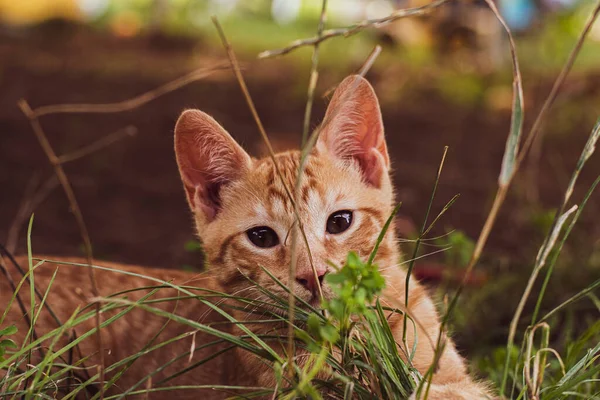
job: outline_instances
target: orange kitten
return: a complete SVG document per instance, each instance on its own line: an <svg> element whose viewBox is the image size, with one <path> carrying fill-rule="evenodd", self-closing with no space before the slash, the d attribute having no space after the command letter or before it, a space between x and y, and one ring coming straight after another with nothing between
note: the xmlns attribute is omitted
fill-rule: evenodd
<svg viewBox="0 0 600 400"><path fill-rule="evenodd" d="M294 198L308 243L299 240L296 278L290 282L287 276L292 254L288 235L294 223L294 208L285 189L294 189L300 158L298 150L275 155L277 168L270 158L252 159L213 118L198 110L186 110L178 120L175 130L175 151L185 190L207 258L210 271L201 275L104 263L106 267L145 275L176 283L258 299L262 295L252 287L247 277L280 296L286 297L285 291L260 269L261 265L287 285L301 298L313 304L319 304L319 285L326 299L332 292L322 278L332 269L327 262L343 263L349 251L355 251L362 257L368 256L395 203L388 156L378 101L372 87L362 77L349 77L340 84L330 104L315 148L308 159L298 197ZM271 388L275 386L274 374L265 361L240 348L229 350L226 342L202 347L216 338L187 326L169 321L154 344L179 335L189 335L136 360L111 391L122 392L139 382L137 389L175 385L240 385ZM107 366L141 350L164 325L165 319L141 309L136 309L102 329ZM420 284L413 279L410 284L408 313L416 320L416 331L410 322L406 334L409 351L417 341L413 364L423 375L431 364L440 324L434 304ZM429 392L429 399L482 399L491 397L486 386L475 382L469 377L463 360L448 338ZM386 288L380 297L384 305L404 309L406 272L399 266L400 256L392 224L381 245L375 260L386 280ZM81 268L62 265L47 302L64 322L77 306L85 304L79 293L90 293L87 275ZM239 335L239 328L224 324L225 318L194 298L153 304L157 307L196 321ZM107 271L97 271L99 285L103 295L132 288L157 284L145 279ZM175 398L224 398L231 394L210 389L180 390ZM46 263L35 271L36 286L43 292L57 265ZM160 380L218 351L223 354L166 383ZM90 337L80 345L82 355L93 355L86 365L97 362L96 343ZM22 333L28 329L21 310L14 305L6 322L18 324ZM401 314L395 314L388 319L398 343L402 343L403 323ZM48 314L44 312L38 323L40 336L57 325ZM7 283L1 281L0 303L5 303L12 293ZM175 289L160 289L151 299L176 296ZM76 329L79 336L94 326L92 318ZM285 327L263 325L250 327L258 333ZM127 293L128 300L138 300L150 290ZM247 319L248 311L235 309L232 314L239 320ZM193 342L197 347L190 362L187 354ZM166 397L170 392L151 393L152 398ZM145 380L146 375L165 365L164 369ZM102 316L106 321L115 311ZM113 376L116 371L107 371L107 377Z"/></svg>

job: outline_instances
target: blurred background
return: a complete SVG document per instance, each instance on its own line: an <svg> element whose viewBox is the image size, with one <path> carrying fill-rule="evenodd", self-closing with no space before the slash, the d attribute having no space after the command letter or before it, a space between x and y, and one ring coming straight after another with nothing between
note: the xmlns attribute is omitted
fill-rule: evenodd
<svg viewBox="0 0 600 400"><path fill-rule="evenodd" d="M286 46L292 40L315 36L321 5L319 0L0 0L0 240L19 253L26 250L26 224L32 211L36 211L32 239L34 253L62 255L83 254L80 234L63 192L17 101L25 98L33 108L58 103L104 103L121 101L145 92L200 67L227 59L209 16L217 14L237 54L261 118L277 151L299 146L312 50L311 46L277 58L257 59L258 52ZM438 253L420 259L416 271L442 297L456 288L493 199L510 122L512 75L507 39L494 16L481 1L453 1L422 17L406 19L347 38L335 38L323 43L312 125L316 126L323 116L329 91L345 76L358 70L376 43L384 48L368 75L380 98L399 200L403 203L397 223L408 255L423 220L444 146L450 147L432 211L435 215L456 193L461 196L433 230L421 254ZM111 114L58 114L40 118L43 127L57 154L67 154L132 124L138 133L64 165L88 225L96 258L154 266L199 270L203 267L201 250L194 236L191 219L179 180L172 147L172 133L177 116L184 108L197 107L214 116L253 156L265 156L265 148L232 72L223 70L130 111ZM475 273L453 321L460 347L475 359L483 374L500 354L511 317L587 137L600 113L600 23L596 23L543 129L543 139L535 143L531 154L515 181ZM540 108L590 12L593 2L570 0L500 0L498 6L516 36L525 89L525 133ZM544 308L549 310L600 277L600 202L597 194L590 201L561 256L548 290ZM425 4L419 0L329 0L326 28L346 26L364 19L383 17L400 8ZM565 340L596 320L599 299L593 294L556 317L559 328L552 331ZM582 173L573 201L578 202L600 171L600 156L595 154Z"/></svg>

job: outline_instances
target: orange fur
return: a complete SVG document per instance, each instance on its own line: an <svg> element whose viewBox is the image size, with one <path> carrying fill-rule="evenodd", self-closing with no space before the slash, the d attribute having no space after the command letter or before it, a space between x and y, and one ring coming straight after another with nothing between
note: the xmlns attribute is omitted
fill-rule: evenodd
<svg viewBox="0 0 600 400"><path fill-rule="evenodd" d="M262 300L261 294L252 288L246 276L281 297L287 294L259 268L264 267L306 301L315 301L315 289L311 282L331 270L328 262L343 263L349 251L355 251L362 257L368 256L394 205L394 192L389 174L390 166L377 99L370 85L361 77L349 77L340 85L330 105L316 146L308 158L298 197L294 199L307 240L298 242L297 278L290 282L287 276L292 254L288 235L295 223L294 205L288 195L294 188L301 155L298 151L279 153L274 159L253 159L209 116L197 110L188 110L181 115L175 130L175 150L185 190L208 261L210 271L199 276L173 271L153 270L115 264L102 264L115 269L134 272L162 279ZM405 354L417 343L413 364L423 374L431 365L440 324L435 306L423 287L412 278L410 286L408 309L404 303L406 273L399 265L401 258L392 224L382 243L375 261L385 277L387 285L381 297L382 304L406 310L415 321L416 329L410 321L407 331L407 348L400 344ZM262 360L237 347L165 385L221 384L271 387L275 385L273 373ZM162 318L138 309L103 329L108 365L140 350L166 321ZM472 380L452 341L448 337L429 394L430 399L481 399L491 397L487 386ZM77 293L90 293L87 275L77 266L61 266L48 302L64 321L78 305L85 305ZM119 390L126 390L155 368L186 352L193 342L190 336L140 359L118 382ZM240 334L239 328L223 324L224 318L197 301L189 300L159 303L158 307L193 320L218 325L219 329ZM100 270L97 277L103 295L152 283L143 279ZM258 247L250 241L246 233L250 228L268 226L277 236L279 244L266 248ZM352 222L346 230L338 234L325 232L329 215L340 210L352 210ZM42 292L56 266L48 262L37 269L35 276ZM186 356L152 378L151 384L161 385L160 378L189 365ZM163 339L194 330L170 321L160 335ZM389 320L398 343L402 343L403 329L402 317L395 313ZM27 330L19 308L12 306L7 322L17 322L22 333ZM220 344L213 347L196 350L193 358L198 360L227 346ZM45 333L56 326L48 314L39 323ZM81 348L83 354L94 354L95 342L86 339ZM202 398L221 398L227 396L219 391L205 390ZM7 282L0 282L2 302L11 295ZM235 310L232 315L243 321L249 317L251 310ZM195 334L195 345L212 341L208 334ZM250 326L254 331L265 332L283 328L278 326ZM161 289L153 298L175 296L174 289ZM91 319L78 330L78 336L94 326ZM181 396L198 399L198 392L183 391ZM139 299L144 293L134 292L127 295L132 300ZM326 284L321 288L325 297L332 295ZM152 397L161 398L160 391Z"/></svg>

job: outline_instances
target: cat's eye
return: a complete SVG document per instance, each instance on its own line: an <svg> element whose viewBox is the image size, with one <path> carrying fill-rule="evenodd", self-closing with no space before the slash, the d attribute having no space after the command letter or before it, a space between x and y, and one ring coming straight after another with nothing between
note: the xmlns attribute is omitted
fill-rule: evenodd
<svg viewBox="0 0 600 400"><path fill-rule="evenodd" d="M326 231L331 234L338 234L343 232L347 230L350 226L352 222L353 215L352 211L346 210L341 210L333 213L329 216L326 225Z"/></svg>
<svg viewBox="0 0 600 400"><path fill-rule="evenodd" d="M263 248L268 248L276 246L279 242L279 238L274 230L266 226L260 226L249 229L246 233L249 239L252 243L258 247Z"/></svg>

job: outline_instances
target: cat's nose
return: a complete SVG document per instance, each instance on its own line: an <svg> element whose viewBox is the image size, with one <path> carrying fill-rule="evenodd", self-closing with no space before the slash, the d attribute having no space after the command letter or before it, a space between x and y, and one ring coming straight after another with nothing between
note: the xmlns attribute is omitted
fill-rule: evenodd
<svg viewBox="0 0 600 400"><path fill-rule="evenodd" d="M314 272L311 267L310 269L297 273L296 277L296 281L305 288L309 290L312 294L316 296L319 292L318 287L323 284L323 280L326 273L326 269L317 269Z"/></svg>

